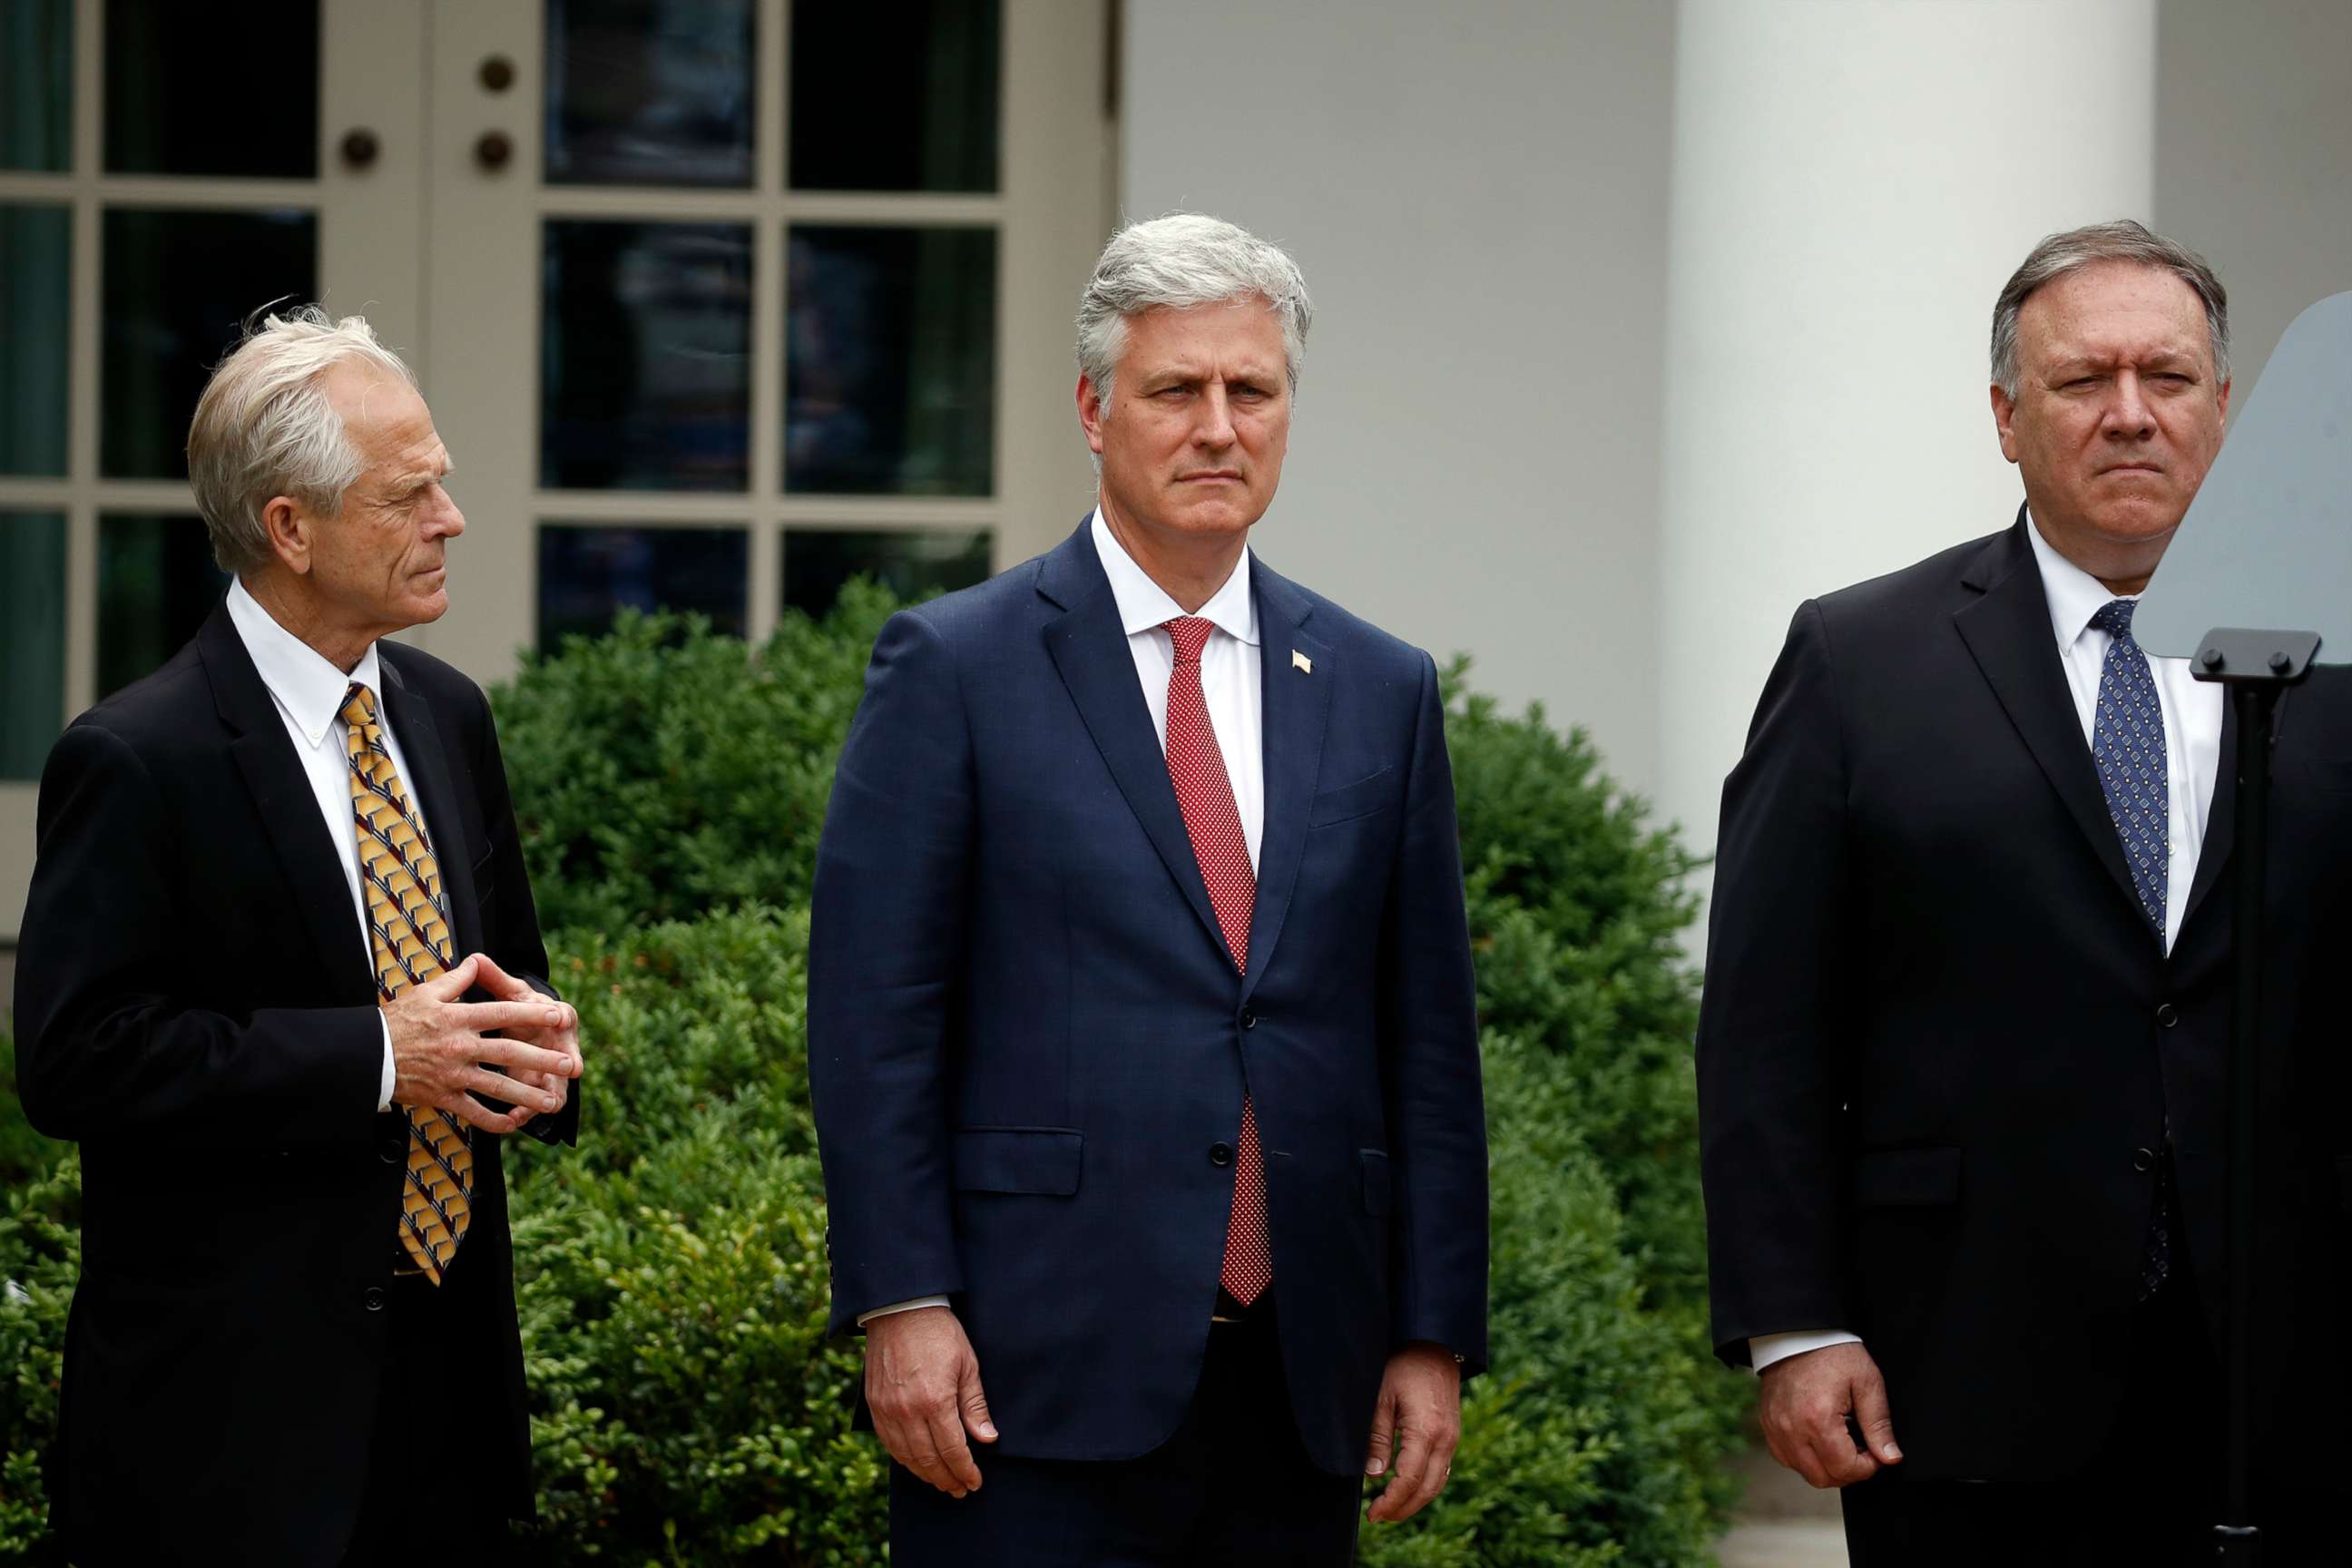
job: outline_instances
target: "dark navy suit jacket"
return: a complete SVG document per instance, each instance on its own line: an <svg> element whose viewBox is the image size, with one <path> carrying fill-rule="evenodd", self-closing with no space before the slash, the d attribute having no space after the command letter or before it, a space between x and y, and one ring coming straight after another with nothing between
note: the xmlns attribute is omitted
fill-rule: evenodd
<svg viewBox="0 0 2352 1568"><path fill-rule="evenodd" d="M1006 1455L1107 1460L1149 1452L1175 1431L1195 1388L1215 1302L1244 1092L1254 1097L1265 1159L1276 1299L1291 1400L1309 1454L1335 1474L1360 1468L1385 1358L1412 1340L1447 1346L1475 1373L1486 1356L1486 1167L1470 958L1438 679L1428 657L1253 563L1262 656L1265 818L1246 974L1227 958L1100 559L1085 527L1057 549L977 587L897 615L881 633L837 776L819 858L810 967L810 1064L829 1197L835 1330L878 1305L948 1294L973 1342Z"/></svg>

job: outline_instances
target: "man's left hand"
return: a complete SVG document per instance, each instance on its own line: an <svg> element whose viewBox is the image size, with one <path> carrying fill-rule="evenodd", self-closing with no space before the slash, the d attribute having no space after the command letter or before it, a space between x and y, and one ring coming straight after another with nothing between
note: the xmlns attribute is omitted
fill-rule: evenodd
<svg viewBox="0 0 2352 1568"><path fill-rule="evenodd" d="M572 1057L579 1069L584 1069L578 1039L578 1013L569 1004L555 1003L562 1022L543 1026L510 1027L501 1031L506 1037ZM485 953L478 955L477 983L499 1000L525 1001L543 1000L545 995L524 981L505 973ZM568 1080L562 1076L515 1068L510 1075L518 1081L555 1095L555 1105L543 1115L561 1112L568 1095Z"/></svg>
<svg viewBox="0 0 2352 1568"><path fill-rule="evenodd" d="M1365 1474L1377 1477L1393 1470L1390 1483L1370 1506L1370 1519L1392 1523L1408 1519L1434 1499L1446 1482L1461 1431L1459 1363L1442 1345L1414 1342L1391 1355L1384 1373L1369 1443Z"/></svg>

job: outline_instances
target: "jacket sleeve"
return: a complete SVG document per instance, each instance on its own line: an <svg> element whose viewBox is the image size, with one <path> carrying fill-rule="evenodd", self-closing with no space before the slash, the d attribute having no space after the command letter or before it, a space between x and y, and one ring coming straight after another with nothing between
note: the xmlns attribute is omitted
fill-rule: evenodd
<svg viewBox="0 0 2352 1568"><path fill-rule="evenodd" d="M1475 993L1451 768L1444 742L1443 705L1435 667L1423 654L1402 825L1382 920L1382 1075L1392 1175L1400 1197L1392 1206L1391 1336L1397 1345L1422 1340L1441 1344L1461 1359L1465 1375L1483 1370L1486 1363L1487 1163Z"/></svg>
<svg viewBox="0 0 2352 1568"><path fill-rule="evenodd" d="M1845 1281L1843 1196L1844 1069L1837 1002L1846 914L1845 761L1829 634L1820 606L1810 601L1798 611L1754 717L1745 751L1724 787L1696 1058L1714 1337L1718 1355L1734 1365L1747 1363L1751 1336L1852 1325Z"/></svg>
<svg viewBox="0 0 2352 1568"><path fill-rule="evenodd" d="M951 650L919 610L893 616L877 638L860 705L838 765L819 849L812 914L808 1025L810 1079L829 1205L834 1332L850 1331L858 1314L882 1305L962 1289L951 1215L951 1148L946 1094L951 1068L949 1026L963 956L961 927L974 815L970 738Z"/></svg>
<svg viewBox="0 0 2352 1568"><path fill-rule="evenodd" d="M482 821L488 838L487 881L477 896L497 889L497 929L485 932L490 956L499 967L555 1001L563 999L547 977L551 965L540 927L494 721L487 699L475 690L480 706L477 746L472 766ZM562 1109L533 1118L521 1131L540 1142L576 1146L585 1079L571 1082ZM593 1041L582 1041L582 1058L593 1061Z"/></svg>
<svg viewBox="0 0 2352 1568"><path fill-rule="evenodd" d="M259 1010L241 1018L181 1005L175 939L183 921L234 918L233 888L196 897L177 886L164 805L143 762L126 741L87 717L68 730L52 749L39 789L36 868L21 931L16 1006L18 1090L28 1119L46 1135L68 1140L133 1132L177 1138L233 1124L268 1129L268 1136L293 1143L364 1138L373 1128L383 1063L383 1025L376 1006Z"/></svg>

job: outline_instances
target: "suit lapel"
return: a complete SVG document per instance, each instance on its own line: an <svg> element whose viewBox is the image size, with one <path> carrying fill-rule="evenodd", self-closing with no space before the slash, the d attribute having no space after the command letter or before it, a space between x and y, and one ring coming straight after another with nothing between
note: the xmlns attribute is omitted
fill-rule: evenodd
<svg viewBox="0 0 2352 1568"><path fill-rule="evenodd" d="M1963 579L1982 595L1955 613L1954 623L2021 739L2065 805L2136 918L2145 921L2054 644L2046 594L2023 531L2028 526L2022 508L2016 526L1992 542Z"/></svg>
<svg viewBox="0 0 2352 1568"><path fill-rule="evenodd" d="M1335 679L1328 646L1303 629L1313 605L1294 584L1252 562L1260 643L1265 796L1265 815L1244 997L1250 995L1265 970L1286 917L1300 865ZM1313 668L1301 671L1292 658L1293 652L1305 655Z"/></svg>
<svg viewBox="0 0 2352 1568"><path fill-rule="evenodd" d="M1050 656L1118 788L1218 952L1227 951L1169 776L1167 761L1144 700L1116 600L1085 524L1076 534L1046 557L1039 574L1038 592L1065 612L1046 621L1043 633Z"/></svg>
<svg viewBox="0 0 2352 1568"><path fill-rule="evenodd" d="M480 949L483 939L470 872L471 857L459 801L452 785L446 753L430 708L399 673L390 656L390 645L378 645L385 717L413 777L407 780L440 871L452 923L453 962Z"/></svg>
<svg viewBox="0 0 2352 1568"><path fill-rule="evenodd" d="M250 793L319 963L336 993L373 1000L376 989L341 855L351 852L330 837L320 816L312 789L274 704L224 605L216 605L197 636L218 714L234 737L228 746Z"/></svg>

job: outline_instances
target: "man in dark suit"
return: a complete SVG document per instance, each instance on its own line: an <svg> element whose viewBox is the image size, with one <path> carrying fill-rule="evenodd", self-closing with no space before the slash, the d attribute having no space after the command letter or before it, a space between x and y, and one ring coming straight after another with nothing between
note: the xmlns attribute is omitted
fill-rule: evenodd
<svg viewBox="0 0 2352 1568"><path fill-rule="evenodd" d="M2200 258L2129 222L2052 236L2003 289L1994 315L1992 406L2002 452L2021 468L2027 500L2012 528L1801 606L1725 794L1698 1055L1716 1339L1725 1358L1759 1369L1763 1429L1780 1461L1843 1496L1855 1563L2208 1563L2219 1515L2220 1322L2231 977L2231 744L2220 690L2134 640L2131 612L2221 445L2229 392L2226 295ZM2346 938L2346 870L2352 866L2352 685L2326 670L2288 699L2276 747L2263 1196L2260 1519L2274 1562L2315 1562L2313 1506L2340 1481L2347 1069L2314 965Z"/></svg>
<svg viewBox="0 0 2352 1568"><path fill-rule="evenodd" d="M829 1194L835 1329L866 1329L868 1402L893 1458L893 1560L904 1564L1344 1563L1352 1556L1361 1473L1392 1477L1372 1517L1405 1518L1442 1487L1459 1427L1459 1379L1485 1359L1486 1163L1470 962L1440 694L1432 660L1256 562L1245 541L1276 490L1309 313L1303 280L1282 251L1225 223L1182 215L1127 227L1107 247L1080 306L1078 414L1100 469L1099 507L1062 546L982 585L894 617L879 637L820 847L811 952L810 1063Z"/></svg>
<svg viewBox="0 0 2352 1568"><path fill-rule="evenodd" d="M569 1143L577 1127L578 1019L540 977L547 968L488 703L476 685L434 658L380 638L445 612L446 547L465 522L442 484L450 462L406 369L360 321L307 310L268 319L219 366L200 401L188 442L192 483L221 563L236 580L195 638L159 671L82 714L56 744L40 785L38 857L23 927L16 1006L19 1092L36 1127L82 1145L84 1265L68 1326L53 1505L81 1563L470 1562L493 1556L506 1517L530 1512L527 1425L499 1139L517 1128Z"/></svg>

